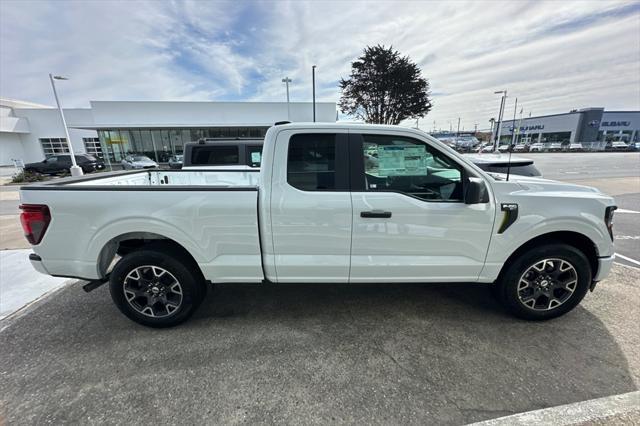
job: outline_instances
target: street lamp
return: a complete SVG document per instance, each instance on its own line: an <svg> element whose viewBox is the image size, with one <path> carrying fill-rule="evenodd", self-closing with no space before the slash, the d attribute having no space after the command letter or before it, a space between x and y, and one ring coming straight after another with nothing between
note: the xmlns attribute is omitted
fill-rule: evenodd
<svg viewBox="0 0 640 426"><path fill-rule="evenodd" d="M494 92L494 94L502 94L501 102L500 107L497 125L497 131L496 138L494 142L494 151L496 151L498 147L500 139L501 131L501 127L504 110L506 102L507 94L507 89L499 91Z"/></svg>
<svg viewBox="0 0 640 426"><path fill-rule="evenodd" d="M68 80L68 78L60 76L54 76L51 74L49 74L50 79L53 90L54 95L60 115L65 132L68 150L69 150L72 164L70 171L72 176L82 176L83 172L81 168L77 165L67 126L63 111L61 107L59 99L57 93L54 80Z"/></svg>
<svg viewBox="0 0 640 426"><path fill-rule="evenodd" d="M315 86L315 73L316 65L312 65L312 88L313 108L313 122L316 122L316 105Z"/></svg>
<svg viewBox="0 0 640 426"><path fill-rule="evenodd" d="M290 122L290 104L289 87L289 83L293 82L292 81L290 78L286 77L282 79L282 82L286 84L286 95L287 103L288 119Z"/></svg>

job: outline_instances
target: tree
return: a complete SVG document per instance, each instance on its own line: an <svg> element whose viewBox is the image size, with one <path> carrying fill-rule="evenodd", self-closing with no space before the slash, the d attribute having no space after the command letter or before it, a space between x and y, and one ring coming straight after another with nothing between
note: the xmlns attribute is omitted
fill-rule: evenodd
<svg viewBox="0 0 640 426"><path fill-rule="evenodd" d="M373 47L367 46L364 50L364 54L352 63L351 73L348 79L340 79L340 86L342 94L339 104L340 109L343 113L354 116L369 123L386 124L398 124L404 119L423 117L430 111L432 105L429 95L429 85L428 80L422 77L419 67L406 56L402 57L398 51L394 51L392 46L387 48L381 44Z"/></svg>

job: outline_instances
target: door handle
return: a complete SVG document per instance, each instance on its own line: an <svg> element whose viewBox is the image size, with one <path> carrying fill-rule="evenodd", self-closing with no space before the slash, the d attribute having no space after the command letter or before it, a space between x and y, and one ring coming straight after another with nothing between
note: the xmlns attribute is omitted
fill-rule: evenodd
<svg viewBox="0 0 640 426"><path fill-rule="evenodd" d="M374 210L370 211L364 211L359 214L363 218L391 218L392 214L392 212L379 210Z"/></svg>

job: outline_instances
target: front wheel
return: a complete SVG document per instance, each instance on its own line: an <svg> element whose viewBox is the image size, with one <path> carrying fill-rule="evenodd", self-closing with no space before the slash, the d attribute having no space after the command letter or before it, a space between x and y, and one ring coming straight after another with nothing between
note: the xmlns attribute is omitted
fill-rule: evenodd
<svg viewBox="0 0 640 426"><path fill-rule="evenodd" d="M572 246L561 244L550 244L536 247L517 258L508 266L497 285L496 289L500 298L514 315L527 320L545 320L558 317L568 312L578 305L587 293L592 279L592 272L589 262L584 253Z"/></svg>
<svg viewBox="0 0 640 426"><path fill-rule="evenodd" d="M142 249L125 255L114 267L110 277L110 291L113 301L122 313L132 320L146 326L161 328L174 326L188 319L193 313L204 297L205 291L203 279L197 268L190 259L185 259L178 253L167 253L157 250L146 250Z"/></svg>

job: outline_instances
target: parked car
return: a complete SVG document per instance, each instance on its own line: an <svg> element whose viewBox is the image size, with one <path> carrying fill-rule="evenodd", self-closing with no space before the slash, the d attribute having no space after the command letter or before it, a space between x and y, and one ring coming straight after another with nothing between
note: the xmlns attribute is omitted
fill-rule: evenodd
<svg viewBox="0 0 640 426"><path fill-rule="evenodd" d="M72 178L21 187L21 224L32 247L31 264L40 272L56 276L75 277L91 281L83 287L87 292L108 281L113 302L130 319L152 327L169 327L185 321L202 302L208 283L384 283L437 282L486 283L513 314L529 320L547 320L571 311L597 283L608 275L614 259L612 224L615 200L593 188L532 177L489 175L461 155L421 131L402 127L354 124L298 123L273 126L266 133L261 169L238 170L141 170L136 173L112 172L103 177ZM377 165L365 164L365 153L377 151Z"/></svg>
<svg viewBox="0 0 640 426"><path fill-rule="evenodd" d="M121 162L123 169L127 170L136 169L149 169L158 168L158 164L154 161L148 157L143 155L137 155L127 155Z"/></svg>
<svg viewBox="0 0 640 426"><path fill-rule="evenodd" d="M631 151L640 151L640 142L633 142L629 144L628 149Z"/></svg>
<svg viewBox="0 0 640 426"><path fill-rule="evenodd" d="M629 150L629 147L625 142L621 141L615 141L611 142L611 145L607 145L605 149L607 150L616 151L625 151Z"/></svg>
<svg viewBox="0 0 640 426"><path fill-rule="evenodd" d="M40 162L33 163L29 163L24 166L25 171L38 173L52 175L68 172L72 164L70 154L62 154L60 155L53 155ZM85 154L77 154L75 158L77 165L82 169L84 173L88 173L104 169L105 165L103 161L93 156Z"/></svg>
<svg viewBox="0 0 640 426"><path fill-rule="evenodd" d="M170 158L168 162L170 168L173 169L181 169L183 165L183 160L184 156L182 155L175 155L171 157Z"/></svg>
<svg viewBox="0 0 640 426"><path fill-rule="evenodd" d="M505 154L469 154L464 156L484 171L491 173L495 173L506 174L509 168L509 175L514 175L534 177L542 177L541 173L535 166L533 160L517 156Z"/></svg>
<svg viewBox="0 0 640 426"><path fill-rule="evenodd" d="M580 143L571 143L569 146L569 151L572 152L579 152L584 151L583 145Z"/></svg>
<svg viewBox="0 0 640 426"><path fill-rule="evenodd" d="M535 143L530 145L529 152L542 152L546 150L545 145L542 143Z"/></svg>
<svg viewBox="0 0 640 426"><path fill-rule="evenodd" d="M562 151L563 148L562 143L556 142L549 144L548 150L552 152L557 152Z"/></svg>
<svg viewBox="0 0 640 426"><path fill-rule="evenodd" d="M202 139L197 142L185 143L184 150L183 169L252 169L259 168L261 163L263 139Z"/></svg>
<svg viewBox="0 0 640 426"><path fill-rule="evenodd" d="M516 144L513 149L513 152L527 152L529 149L528 145L524 144Z"/></svg>
<svg viewBox="0 0 640 426"><path fill-rule="evenodd" d="M508 144L502 144L504 145L499 145L498 150L498 151L502 153L504 152L508 152L510 147L510 145Z"/></svg>

